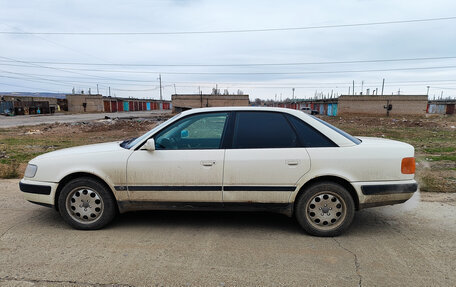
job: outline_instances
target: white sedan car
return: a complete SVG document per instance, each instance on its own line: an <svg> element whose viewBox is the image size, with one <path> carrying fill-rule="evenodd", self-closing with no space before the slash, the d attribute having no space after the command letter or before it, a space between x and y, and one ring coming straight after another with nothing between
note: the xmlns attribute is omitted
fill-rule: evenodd
<svg viewBox="0 0 456 287"><path fill-rule="evenodd" d="M122 142L114 142L70 148L43 154L30 161L19 187L28 201L56 208L67 223L76 229L99 229L111 222L116 214L134 210L255 210L280 212L295 217L304 230L313 235L322 236L334 236L340 234L350 226L356 210L368 207L401 203L409 199L418 188L414 175L415 169L414 148L408 144L391 140L363 137L354 137L313 116L292 109L245 107L226 107L189 110L175 116L140 137Z"/></svg>

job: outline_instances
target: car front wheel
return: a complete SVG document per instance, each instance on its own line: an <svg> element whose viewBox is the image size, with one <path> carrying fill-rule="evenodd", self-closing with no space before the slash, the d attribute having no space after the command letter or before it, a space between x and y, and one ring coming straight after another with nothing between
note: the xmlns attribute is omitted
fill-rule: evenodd
<svg viewBox="0 0 456 287"><path fill-rule="evenodd" d="M92 230L101 228L110 223L113 219L116 213L116 209L115 200L111 192L102 184L98 181L91 178L77 178L66 184L63 188L58 199L59 211L63 219L71 226L77 229Z"/></svg>
<svg viewBox="0 0 456 287"><path fill-rule="evenodd" d="M346 189L340 185L332 182L322 182L310 186L298 199L296 204L295 215L297 220L303 229L308 233L315 236L336 236L346 231L353 221L355 210L355 205L352 197Z"/></svg>

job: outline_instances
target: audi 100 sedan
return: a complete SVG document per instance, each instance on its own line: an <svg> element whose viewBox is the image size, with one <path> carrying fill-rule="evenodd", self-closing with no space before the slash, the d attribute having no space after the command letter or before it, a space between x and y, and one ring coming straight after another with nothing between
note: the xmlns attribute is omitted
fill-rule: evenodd
<svg viewBox="0 0 456 287"><path fill-rule="evenodd" d="M347 230L353 220L355 211L369 207L402 203L409 199L418 188L414 177L415 169L414 148L408 144L392 140L364 137L354 137L316 117L292 109L247 107L224 107L195 109L180 113L140 137L122 142L112 142L64 149L40 155L29 162L24 177L20 183L20 189L28 201L57 209L68 224L77 229L99 229L111 222L116 214L136 210L211 210L274 211L295 217L302 228L309 234L319 236L336 236Z"/></svg>

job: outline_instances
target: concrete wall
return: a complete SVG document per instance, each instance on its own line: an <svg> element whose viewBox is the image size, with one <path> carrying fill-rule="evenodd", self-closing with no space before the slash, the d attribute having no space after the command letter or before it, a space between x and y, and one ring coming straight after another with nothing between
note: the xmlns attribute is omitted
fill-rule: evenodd
<svg viewBox="0 0 456 287"><path fill-rule="evenodd" d="M196 94L190 94L188 95L172 95L172 102L173 112L179 112L186 109L206 107L213 107L236 106L249 106L249 95L212 95L202 94L204 95Z"/></svg>
<svg viewBox="0 0 456 287"><path fill-rule="evenodd" d="M422 115L426 114L428 99L426 95L389 95L377 96L379 95L361 96L343 95L338 98L338 114L342 115L345 114L357 114L380 115L387 115L387 110L383 107L389 103L392 105L392 109L388 114L397 116L404 115Z"/></svg>
<svg viewBox="0 0 456 287"><path fill-rule="evenodd" d="M74 95L66 95L68 107L68 111L76 113L91 112L104 112L103 99L102 95L90 95L80 94ZM85 110L83 104L87 104Z"/></svg>

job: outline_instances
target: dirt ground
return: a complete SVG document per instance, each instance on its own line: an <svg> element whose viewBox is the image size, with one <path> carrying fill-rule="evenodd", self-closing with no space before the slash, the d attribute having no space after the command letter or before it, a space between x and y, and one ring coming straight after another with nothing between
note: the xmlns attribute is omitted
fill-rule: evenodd
<svg viewBox="0 0 456 287"><path fill-rule="evenodd" d="M71 122L60 122L30 126L25 126L9 128L0 128L0 178L21 178L28 161L39 154L71 146L126 139L140 135L171 116L171 114L148 113L139 115L141 117L126 117L130 114L123 113L121 118L116 118L117 114L110 114L111 119L103 119L104 115L98 114L97 120L88 120L82 115L80 119L75 115L71 116ZM323 119L353 135L380 137L399 140L412 144L416 148L417 168L416 177L419 182L422 191L443 192L456 192L456 116L402 117L377 117L355 116L333 117L319 116Z"/></svg>
<svg viewBox="0 0 456 287"><path fill-rule="evenodd" d="M357 212L352 226L347 233L335 238L317 238L305 234L294 220L282 215L269 213L187 212L160 211L127 213L119 216L106 228L96 231L79 231L72 229L64 223L58 212L48 208L32 204L24 200L18 186L18 180L0 180L0 286L285 286L454 286L456 279L456 193L417 193L406 204L368 209Z"/></svg>

